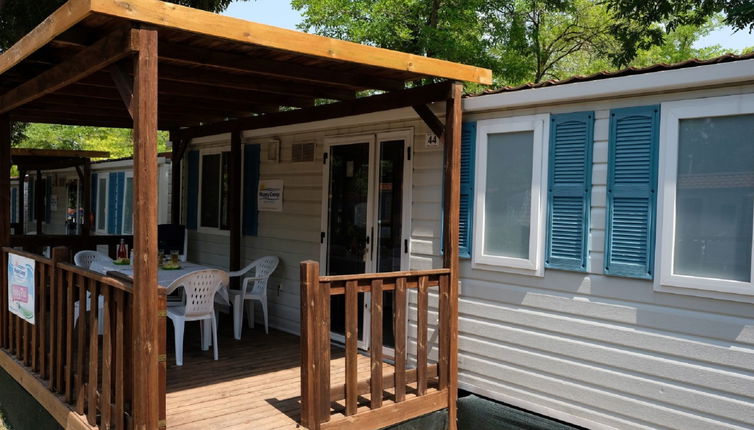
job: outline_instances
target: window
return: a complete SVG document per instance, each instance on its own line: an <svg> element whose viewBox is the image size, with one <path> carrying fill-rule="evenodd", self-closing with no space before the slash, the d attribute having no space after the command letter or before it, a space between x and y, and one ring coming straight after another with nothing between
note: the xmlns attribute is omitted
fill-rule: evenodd
<svg viewBox="0 0 754 430"><path fill-rule="evenodd" d="M475 221L472 260L475 267L488 268L541 276L543 272L543 233L545 198L542 188L546 182L544 177L547 155L545 139L548 115L521 117L478 121L477 140L478 144L476 158Z"/></svg>
<svg viewBox="0 0 754 430"><path fill-rule="evenodd" d="M207 228L213 228L223 230L229 230L229 182L230 160L230 152L216 153L208 153L202 154L201 161L200 194L200 227Z"/></svg>
<svg viewBox="0 0 754 430"><path fill-rule="evenodd" d="M127 235L133 234L133 178L132 173L128 172L125 181L125 187L124 198L122 227L122 234Z"/></svg>
<svg viewBox="0 0 754 430"><path fill-rule="evenodd" d="M658 287L685 288L728 294L743 294L754 295L752 280L752 245L754 210L754 95L745 95L690 101L682 101L663 104L663 150L661 154L660 191L661 211L659 269L662 281Z"/></svg>

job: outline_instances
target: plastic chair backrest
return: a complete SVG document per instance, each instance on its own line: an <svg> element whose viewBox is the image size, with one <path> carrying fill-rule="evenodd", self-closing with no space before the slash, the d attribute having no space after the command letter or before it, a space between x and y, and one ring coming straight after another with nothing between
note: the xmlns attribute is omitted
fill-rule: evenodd
<svg viewBox="0 0 754 430"><path fill-rule="evenodd" d="M92 263L96 260L104 260L109 262L113 261L109 257L96 251L88 250L78 251L74 256L74 264L79 267L89 269Z"/></svg>
<svg viewBox="0 0 754 430"><path fill-rule="evenodd" d="M229 283L228 275L225 271L214 269L209 269L192 272L182 276L171 283L168 289L168 294L183 286L185 295L185 317L193 317L209 315L214 312L214 298L217 291Z"/></svg>
<svg viewBox="0 0 754 430"><path fill-rule="evenodd" d="M279 258L275 256L265 256L254 261L249 265L255 270L254 277L257 278L264 278L253 282L255 283L249 293L256 295L261 295L266 289L269 278L275 270L279 262Z"/></svg>

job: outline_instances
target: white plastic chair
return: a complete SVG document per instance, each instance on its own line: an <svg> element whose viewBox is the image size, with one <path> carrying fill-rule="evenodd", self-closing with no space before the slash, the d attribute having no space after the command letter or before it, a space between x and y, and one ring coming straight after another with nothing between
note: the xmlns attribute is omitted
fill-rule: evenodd
<svg viewBox="0 0 754 430"><path fill-rule="evenodd" d="M233 308L234 328L234 335L235 339L240 340L241 336L244 307L246 303L247 313L247 321L250 328L254 328L254 300L260 301L264 316L265 332L268 333L267 285L269 279L279 263L279 258L275 256L266 256L254 261L241 270L229 273L229 277L241 277L254 270L254 276L250 277L244 277L241 290L229 290L230 301Z"/></svg>
<svg viewBox="0 0 754 430"><path fill-rule="evenodd" d="M97 251L87 250L77 252L74 256L74 264L85 269L90 269L91 264L95 261L102 261L108 263L112 263L113 260L108 257L108 256ZM80 310L79 309L79 303L77 300L74 304L74 327L77 323ZM98 309L99 315L103 315L104 301L104 297L99 296L98 301ZM98 318L98 332L101 336L104 332L104 318ZM91 307L90 293L87 290L87 297L86 312L90 311Z"/></svg>
<svg viewBox="0 0 754 430"><path fill-rule="evenodd" d="M215 293L228 284L228 274L221 270L210 269L192 272L182 276L171 283L168 287L167 293L170 294L180 288L184 289L184 302L180 306L168 306L168 316L174 324L175 332L175 345L176 365L183 366L183 345L185 321L201 321L202 327L202 349L205 350L209 347L206 334L211 330L214 349L214 359L218 360L217 321L214 309Z"/></svg>
<svg viewBox="0 0 754 430"><path fill-rule="evenodd" d="M102 260L112 262L112 260L108 256L101 253L97 251L87 250L77 252L74 256L74 264L79 267L89 269L92 263L96 260Z"/></svg>

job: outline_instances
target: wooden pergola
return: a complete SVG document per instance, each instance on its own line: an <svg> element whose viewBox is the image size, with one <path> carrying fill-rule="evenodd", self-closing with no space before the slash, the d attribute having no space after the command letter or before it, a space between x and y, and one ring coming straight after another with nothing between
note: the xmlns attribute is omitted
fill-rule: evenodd
<svg viewBox="0 0 754 430"><path fill-rule="evenodd" d="M133 421L135 429L159 428L160 384L159 330L157 285L157 130L169 130L173 144L173 222L180 221L180 160L193 137L231 133L231 176L241 176L241 131L411 107L445 143L445 193L444 262L450 273L450 307L457 310L460 134L462 81L491 84L490 70L272 27L154 0L70 0L0 57L0 170L10 170L10 125L12 121L132 128L134 143L134 257L132 346L134 365ZM240 265L240 181L231 181L231 270ZM0 245L10 245L9 182L7 173L0 180ZM456 374L456 336L450 336L450 375ZM446 102L446 121L439 120L427 104ZM451 423L455 423L455 376L450 378ZM457 318L450 318L450 333L457 333Z"/></svg>

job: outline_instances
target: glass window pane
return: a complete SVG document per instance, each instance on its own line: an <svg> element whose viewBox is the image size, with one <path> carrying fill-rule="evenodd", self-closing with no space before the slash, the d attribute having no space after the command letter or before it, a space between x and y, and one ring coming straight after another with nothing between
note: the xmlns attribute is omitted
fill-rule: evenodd
<svg viewBox="0 0 754 430"><path fill-rule="evenodd" d="M200 225L203 227L219 227L219 208L220 202L219 195L221 154L212 154L202 156L201 189L201 221Z"/></svg>
<svg viewBox="0 0 754 430"><path fill-rule="evenodd" d="M529 248L533 147L533 131L524 132L488 134L485 200L484 253L489 255L529 259Z"/></svg>
<svg viewBox="0 0 754 430"><path fill-rule="evenodd" d="M221 199L220 211L220 217L221 223L220 228L224 230L229 230L229 193L230 171L230 152L222 152L221 181L221 191L220 195Z"/></svg>
<svg viewBox="0 0 754 430"><path fill-rule="evenodd" d="M752 232L754 188L754 115L734 116L679 120L679 138L674 259L674 273L678 274L749 282L751 273Z"/></svg>
<svg viewBox="0 0 754 430"><path fill-rule="evenodd" d="M124 200L123 221L123 234L129 235L133 233L133 177L128 177L125 181L125 196Z"/></svg>
<svg viewBox="0 0 754 430"><path fill-rule="evenodd" d="M99 179L98 183L97 194L98 192L97 203L98 206L97 211L97 229L102 230L106 229L106 214L107 190L107 179Z"/></svg>

